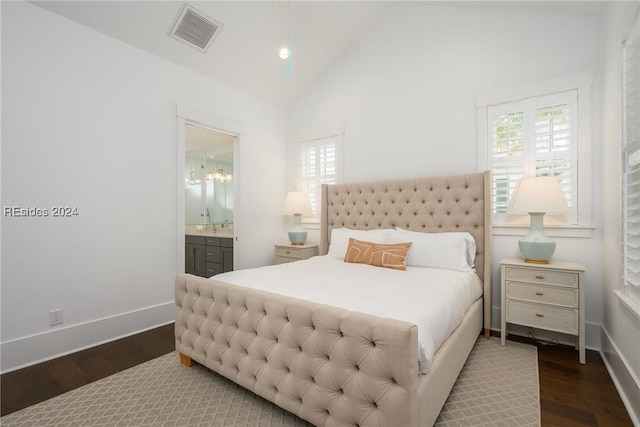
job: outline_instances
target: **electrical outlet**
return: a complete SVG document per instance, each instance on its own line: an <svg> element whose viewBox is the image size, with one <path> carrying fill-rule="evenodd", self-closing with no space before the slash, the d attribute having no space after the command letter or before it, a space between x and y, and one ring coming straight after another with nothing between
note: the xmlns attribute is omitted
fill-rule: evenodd
<svg viewBox="0 0 640 427"><path fill-rule="evenodd" d="M61 309L55 309L57 310L52 310L49 312L49 316L50 326L53 326L58 325L63 323L63 310Z"/></svg>

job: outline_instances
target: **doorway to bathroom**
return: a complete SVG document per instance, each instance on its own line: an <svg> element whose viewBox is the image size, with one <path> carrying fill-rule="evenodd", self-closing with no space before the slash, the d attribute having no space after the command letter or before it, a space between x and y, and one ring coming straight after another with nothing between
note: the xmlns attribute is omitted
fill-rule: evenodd
<svg viewBox="0 0 640 427"><path fill-rule="evenodd" d="M178 106L177 164L176 169L177 175L176 274L187 272L209 277L215 274L232 269L240 261L237 256L239 247L237 235L238 227L239 161L239 152L240 126L235 122L219 118L198 110ZM207 254L200 245L195 249L188 245L193 242L207 246L219 244L219 249L214 247L216 255Z"/></svg>
<svg viewBox="0 0 640 427"><path fill-rule="evenodd" d="M185 214L185 267L184 272L204 277L211 277L234 269L234 180L233 147L235 138L233 136L190 124L185 124L185 171L184 188Z"/></svg>

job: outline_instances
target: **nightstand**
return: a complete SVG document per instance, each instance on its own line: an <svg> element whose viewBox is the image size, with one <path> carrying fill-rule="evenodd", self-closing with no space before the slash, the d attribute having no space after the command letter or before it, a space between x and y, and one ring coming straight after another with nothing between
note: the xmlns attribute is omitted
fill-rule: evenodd
<svg viewBox="0 0 640 427"><path fill-rule="evenodd" d="M584 298L585 278L585 267L579 263L567 262L551 262L547 264L531 264L519 259L502 259L500 263L501 281L501 342L504 346L507 333L507 324L514 324L572 335L576 337L580 363L585 364L585 302Z"/></svg>
<svg viewBox="0 0 640 427"><path fill-rule="evenodd" d="M318 245L305 245L277 244L275 247L275 265L291 262L307 259L312 257L318 255Z"/></svg>

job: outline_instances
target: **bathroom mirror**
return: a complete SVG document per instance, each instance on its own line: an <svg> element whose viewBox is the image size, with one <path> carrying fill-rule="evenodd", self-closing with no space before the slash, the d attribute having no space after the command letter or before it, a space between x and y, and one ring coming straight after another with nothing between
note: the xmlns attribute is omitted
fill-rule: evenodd
<svg viewBox="0 0 640 427"><path fill-rule="evenodd" d="M189 125L186 128L185 179L185 219L186 225L214 225L218 228L232 228L234 210L233 203L233 137L228 135Z"/></svg>

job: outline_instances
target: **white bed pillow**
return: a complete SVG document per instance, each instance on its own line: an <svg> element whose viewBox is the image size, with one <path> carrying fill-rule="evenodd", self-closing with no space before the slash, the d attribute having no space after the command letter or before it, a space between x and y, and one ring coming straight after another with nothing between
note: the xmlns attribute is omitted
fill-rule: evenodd
<svg viewBox="0 0 640 427"><path fill-rule="evenodd" d="M395 231L391 229L357 230L345 228L335 228L331 230L331 237L327 255L343 260L347 252L350 237L358 240L362 240L374 243L384 244L388 243L389 237L392 231Z"/></svg>
<svg viewBox="0 0 640 427"><path fill-rule="evenodd" d="M451 232L433 233L417 232L397 228L391 232L389 243L413 242L406 261L407 266L436 268L466 272L474 271L474 261L476 253L476 245L475 240L469 232Z"/></svg>

